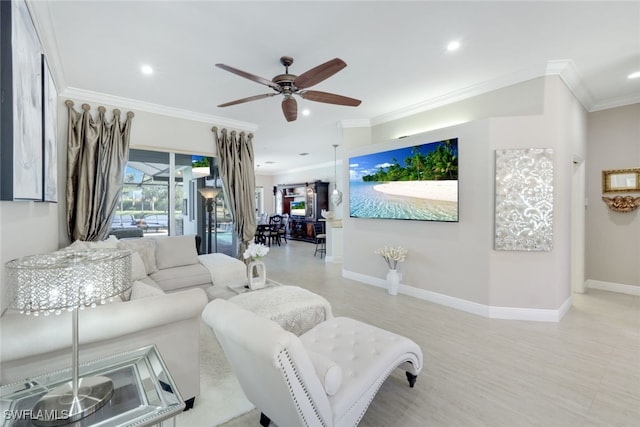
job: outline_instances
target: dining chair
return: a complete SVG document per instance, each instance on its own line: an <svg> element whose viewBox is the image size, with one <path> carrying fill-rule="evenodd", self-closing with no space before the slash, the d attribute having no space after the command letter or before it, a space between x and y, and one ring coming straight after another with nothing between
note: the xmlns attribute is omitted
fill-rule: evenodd
<svg viewBox="0 0 640 427"><path fill-rule="evenodd" d="M320 252L321 260L326 253L326 234L324 230L324 224L321 222L315 222L313 225L314 237L315 241L315 245L314 258L318 252L319 254Z"/></svg>

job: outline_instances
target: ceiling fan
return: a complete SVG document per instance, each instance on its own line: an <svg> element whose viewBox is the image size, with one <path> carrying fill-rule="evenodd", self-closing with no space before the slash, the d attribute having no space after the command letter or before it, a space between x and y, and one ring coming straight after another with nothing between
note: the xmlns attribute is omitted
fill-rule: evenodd
<svg viewBox="0 0 640 427"><path fill-rule="evenodd" d="M289 73L288 67L293 63L293 57L283 56L279 60L285 68L285 73L276 76L271 80L266 79L224 64L216 64L217 67L261 84L271 87L275 92L244 98L218 105L218 107L225 107L274 96L280 94L285 95L281 105L285 117L288 122L295 121L297 117L297 102L293 96L294 94L311 101L348 106L360 106L361 100L330 93L306 89L332 76L348 65L339 58L335 58L313 68L298 76Z"/></svg>

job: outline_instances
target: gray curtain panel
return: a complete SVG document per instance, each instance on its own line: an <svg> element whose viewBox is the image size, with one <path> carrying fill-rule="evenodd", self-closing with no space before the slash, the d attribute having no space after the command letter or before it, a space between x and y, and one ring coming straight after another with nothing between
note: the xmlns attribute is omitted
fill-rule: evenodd
<svg viewBox="0 0 640 427"><path fill-rule="evenodd" d="M120 110L114 108L112 121L107 121L105 117L106 109L100 105L96 119L92 118L89 105L83 103L81 112L75 111L73 101L67 100L65 103L69 111L68 128L66 197L67 227L70 241L80 240L87 241L99 241L107 237L122 189L125 169L128 157L131 122L134 114L129 111L123 124L120 119Z"/></svg>
<svg viewBox="0 0 640 427"><path fill-rule="evenodd" d="M238 134L233 130L229 136L227 129L222 129L219 135L217 126L212 128L214 134L219 163L219 168L224 190L228 200L231 213L234 220L234 230L240 242L238 250L238 257L240 257L254 237L256 231L254 153L252 143L253 134L246 135L243 131Z"/></svg>

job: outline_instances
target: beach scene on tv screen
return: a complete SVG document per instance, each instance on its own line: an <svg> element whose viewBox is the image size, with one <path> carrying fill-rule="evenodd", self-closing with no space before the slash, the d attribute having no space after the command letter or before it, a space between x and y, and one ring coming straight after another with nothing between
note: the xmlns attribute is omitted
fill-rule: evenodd
<svg viewBox="0 0 640 427"><path fill-rule="evenodd" d="M458 140L456 138L358 156L349 158L349 205L350 217L365 218L398 219L458 222Z"/></svg>

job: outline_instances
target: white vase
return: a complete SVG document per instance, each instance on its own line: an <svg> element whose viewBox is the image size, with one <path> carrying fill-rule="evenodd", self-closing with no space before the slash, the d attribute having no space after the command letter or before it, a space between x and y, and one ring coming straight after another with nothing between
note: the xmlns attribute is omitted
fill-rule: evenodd
<svg viewBox="0 0 640 427"><path fill-rule="evenodd" d="M265 287L266 283L266 267L263 262L258 260L254 260L247 265L247 269L248 285L251 290L261 289Z"/></svg>
<svg viewBox="0 0 640 427"><path fill-rule="evenodd" d="M397 296L400 282L400 275L396 269L390 269L388 272L386 277L388 294Z"/></svg>

